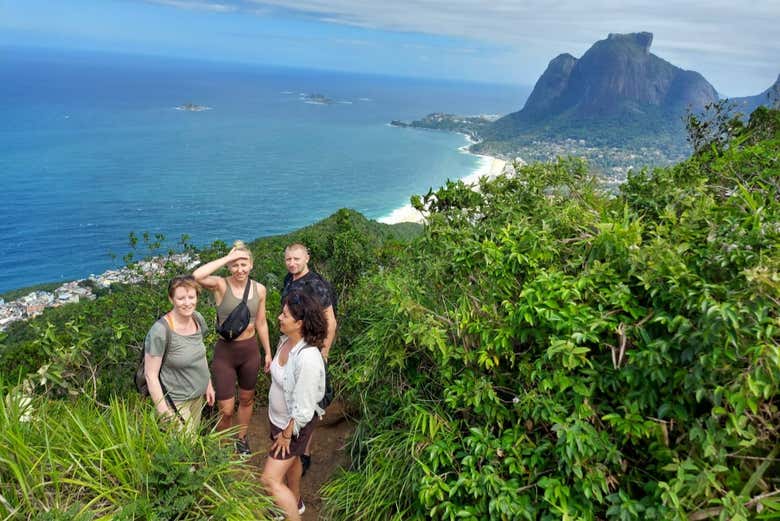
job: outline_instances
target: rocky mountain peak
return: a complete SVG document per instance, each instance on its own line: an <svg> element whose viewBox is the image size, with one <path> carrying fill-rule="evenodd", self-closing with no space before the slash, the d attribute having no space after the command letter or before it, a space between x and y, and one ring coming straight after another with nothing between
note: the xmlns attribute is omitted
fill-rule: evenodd
<svg viewBox="0 0 780 521"><path fill-rule="evenodd" d="M549 115L566 112L573 117L587 118L608 115L618 115L624 111L641 112L650 107L666 110L678 111L689 106L696 109L718 99L717 92L701 75L695 72L682 70L649 52L654 37L649 31L625 34L611 33L606 39L597 41L579 60L568 54L560 55L550 62L547 69L538 81L523 110L536 116L543 113Z"/></svg>
<svg viewBox="0 0 780 521"><path fill-rule="evenodd" d="M643 49L644 53L648 53L653 40L653 34L649 32L640 32L638 33L621 34L617 33L609 33L607 40L610 41L614 41L636 45Z"/></svg>
<svg viewBox="0 0 780 521"><path fill-rule="evenodd" d="M688 109L696 111L719 99L717 92L699 73L681 69L651 53L653 35L650 31L625 34L611 33L608 37L594 43L579 59L569 54L561 54L554 58L540 77L522 110L503 117L481 132L485 140L504 141L517 139L521 135L529 136L542 134L565 138L570 137L592 136L596 133L613 142L620 142L628 136L653 136L671 130L682 134L682 119Z"/></svg>

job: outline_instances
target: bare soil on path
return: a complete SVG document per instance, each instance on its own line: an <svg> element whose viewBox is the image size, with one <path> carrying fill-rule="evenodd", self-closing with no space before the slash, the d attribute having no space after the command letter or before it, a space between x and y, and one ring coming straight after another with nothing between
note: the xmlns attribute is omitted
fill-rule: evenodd
<svg viewBox="0 0 780 521"><path fill-rule="evenodd" d="M318 424L314 432L312 444L312 464L301 482L301 491L306 510L302 517L304 521L313 521L318 519L322 506L322 501L319 495L319 488L340 468L348 468L350 460L346 444L347 440L354 430L354 425L345 418L341 401L335 401L328 408L324 417ZM250 445L253 453L250 463L257 467L258 480L264 466L271 443L269 436L269 424L267 407L263 406L255 409L251 419L248 433Z"/></svg>

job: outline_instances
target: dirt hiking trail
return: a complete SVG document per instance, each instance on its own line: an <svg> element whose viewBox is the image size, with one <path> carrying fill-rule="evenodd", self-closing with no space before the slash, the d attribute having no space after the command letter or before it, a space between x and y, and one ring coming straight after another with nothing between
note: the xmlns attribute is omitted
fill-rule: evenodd
<svg viewBox="0 0 780 521"><path fill-rule="evenodd" d="M346 444L348 438L354 430L354 425L346 419L341 402L337 400L327 408L326 413L315 429L312 445L312 463L301 483L301 491L306 510L302 517L304 521L318 521L322 503L318 490L339 468L348 468L350 460ZM258 480L267 456L267 451L271 444L269 436L268 414L266 406L256 406L250 423L248 435L251 449L254 453L249 462L257 468Z"/></svg>

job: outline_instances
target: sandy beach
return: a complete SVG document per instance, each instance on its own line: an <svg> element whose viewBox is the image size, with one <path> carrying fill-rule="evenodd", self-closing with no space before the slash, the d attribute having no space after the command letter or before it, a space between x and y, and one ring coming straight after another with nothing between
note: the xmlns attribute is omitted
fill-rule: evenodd
<svg viewBox="0 0 780 521"><path fill-rule="evenodd" d="M480 155L474 154L480 157L481 162L478 168L471 174L460 179L466 184L470 184L476 186L481 177L486 177L492 179L503 173L506 161L492 156ZM392 211L389 215L377 219L379 223L394 224L404 222L412 222L423 223L424 219L421 213L415 210L410 204ZM467 153L466 149L468 145L460 149Z"/></svg>

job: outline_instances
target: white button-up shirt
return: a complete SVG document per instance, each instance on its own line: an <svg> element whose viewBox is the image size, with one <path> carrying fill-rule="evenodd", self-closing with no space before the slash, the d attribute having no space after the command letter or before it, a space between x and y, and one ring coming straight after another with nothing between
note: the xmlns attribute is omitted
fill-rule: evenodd
<svg viewBox="0 0 780 521"><path fill-rule="evenodd" d="M284 366L284 377L281 383L284 393L284 397L290 417L294 420L293 435L297 436L300 430L313 419L315 413L321 417L325 413L318 404L325 394L325 369L324 362L318 348L307 344L302 338L290 351L287 362ZM288 338L283 335L280 339L279 346ZM278 355L279 349L277 350L275 359Z"/></svg>

